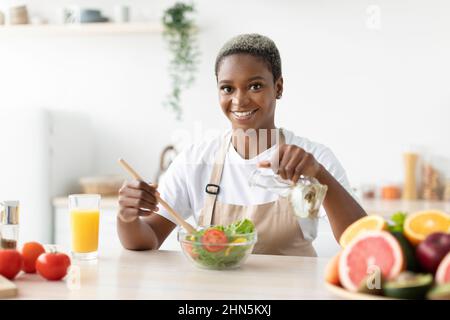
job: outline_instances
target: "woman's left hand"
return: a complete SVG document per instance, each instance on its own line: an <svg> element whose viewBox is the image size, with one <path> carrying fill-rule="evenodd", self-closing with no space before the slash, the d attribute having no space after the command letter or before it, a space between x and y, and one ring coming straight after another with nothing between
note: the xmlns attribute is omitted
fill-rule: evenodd
<svg viewBox="0 0 450 320"><path fill-rule="evenodd" d="M267 161L263 161L258 164L258 166L267 168L272 167L275 173L279 174L284 179L292 180L296 184L301 175L311 177L317 177L323 168L321 164L315 159L313 155L307 152L303 149L295 145L282 144L279 148L272 162ZM277 163L278 165L278 171L277 168Z"/></svg>

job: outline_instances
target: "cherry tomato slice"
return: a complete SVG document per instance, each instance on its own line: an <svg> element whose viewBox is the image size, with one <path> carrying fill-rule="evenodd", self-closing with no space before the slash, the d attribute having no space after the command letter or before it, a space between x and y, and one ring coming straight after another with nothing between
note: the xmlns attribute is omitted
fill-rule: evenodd
<svg viewBox="0 0 450 320"><path fill-rule="evenodd" d="M203 244L204 249L210 252L218 252L225 249L226 248L225 244L227 244L228 240L226 235L223 231L215 229L210 229L206 231L205 232L201 238L202 246Z"/></svg>

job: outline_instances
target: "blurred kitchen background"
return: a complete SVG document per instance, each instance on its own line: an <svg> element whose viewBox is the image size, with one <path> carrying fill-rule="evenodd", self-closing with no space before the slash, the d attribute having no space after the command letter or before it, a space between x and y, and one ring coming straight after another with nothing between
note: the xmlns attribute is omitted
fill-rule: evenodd
<svg viewBox="0 0 450 320"><path fill-rule="evenodd" d="M433 207L450 210L450 2L443 0L266 0L194 1L195 12L190 15L196 25L196 37L200 56L195 81L181 96L182 118L177 121L175 112L162 103L172 87L168 69L171 54L164 39L161 19L165 10L174 5L176 1L158 0L69 0L1 1L0 6L0 141L2 148L0 162L0 200L20 200L20 239L68 244L69 231L66 196L78 192L99 192L104 194L101 245L115 247L119 246L115 230L115 190L125 176L117 163L118 157L124 157L144 176L153 181L162 172L176 152L190 142L229 127L219 107L214 72L215 57L222 44L235 34L255 32L269 36L276 42L282 57L285 88L283 97L278 103L276 124L330 147L344 166L352 185L369 213L390 214L398 210L416 210ZM325 219L317 245L320 255L331 255L336 245ZM173 238L163 248L176 249L177 245Z"/></svg>

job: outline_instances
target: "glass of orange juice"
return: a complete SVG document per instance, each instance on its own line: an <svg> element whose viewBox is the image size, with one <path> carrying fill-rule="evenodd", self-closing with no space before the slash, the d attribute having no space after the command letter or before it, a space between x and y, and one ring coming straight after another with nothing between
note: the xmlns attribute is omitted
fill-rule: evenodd
<svg viewBox="0 0 450 320"><path fill-rule="evenodd" d="M69 208L71 224L72 254L75 259L84 260L91 260L97 258L98 250L99 226L100 204L101 195L96 194L74 194L69 196Z"/></svg>

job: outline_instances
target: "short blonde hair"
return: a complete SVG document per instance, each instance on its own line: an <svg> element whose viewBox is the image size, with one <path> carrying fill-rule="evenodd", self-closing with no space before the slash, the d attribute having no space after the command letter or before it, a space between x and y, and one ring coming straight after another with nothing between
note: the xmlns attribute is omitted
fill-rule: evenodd
<svg viewBox="0 0 450 320"><path fill-rule="evenodd" d="M274 82L281 76L281 60L279 52L273 40L265 36L258 34L242 34L232 38L224 44L217 56L215 64L215 74L217 80L218 71L221 63L224 58L230 55L237 54L248 54L260 58L265 62L272 74Z"/></svg>

